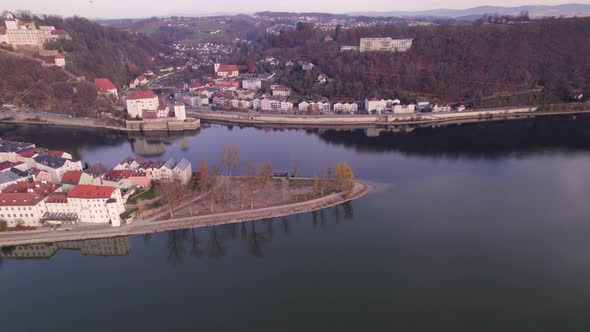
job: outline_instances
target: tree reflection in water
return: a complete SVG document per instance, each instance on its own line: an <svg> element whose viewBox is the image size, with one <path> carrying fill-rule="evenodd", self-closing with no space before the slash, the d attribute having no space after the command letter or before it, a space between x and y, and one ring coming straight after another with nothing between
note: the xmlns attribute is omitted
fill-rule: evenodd
<svg viewBox="0 0 590 332"><path fill-rule="evenodd" d="M168 233L168 258L170 263L174 265L183 264L187 255L199 259L205 256L210 259L218 259L227 255L230 242L241 241L244 245L248 254L254 257L264 257L268 245L275 239L288 236L291 230L291 224L296 225L303 223L306 218L304 214L277 218L272 218L233 224L229 224L179 231L172 231ZM312 227L316 231L318 224L322 230L326 230L330 225L339 225L342 220L351 220L353 216L353 205L350 201L330 208L310 212ZM208 239L204 250L202 239L203 233L208 233ZM279 231L277 234L275 226L278 222Z"/></svg>

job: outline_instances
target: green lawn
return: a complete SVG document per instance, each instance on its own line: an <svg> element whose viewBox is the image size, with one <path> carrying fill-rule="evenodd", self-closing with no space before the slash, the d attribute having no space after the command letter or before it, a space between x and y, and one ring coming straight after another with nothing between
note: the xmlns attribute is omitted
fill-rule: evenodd
<svg viewBox="0 0 590 332"><path fill-rule="evenodd" d="M156 197L155 187L153 185L152 187L146 191L137 192L128 199L128 203L133 204L134 204L139 200L148 200L152 199Z"/></svg>

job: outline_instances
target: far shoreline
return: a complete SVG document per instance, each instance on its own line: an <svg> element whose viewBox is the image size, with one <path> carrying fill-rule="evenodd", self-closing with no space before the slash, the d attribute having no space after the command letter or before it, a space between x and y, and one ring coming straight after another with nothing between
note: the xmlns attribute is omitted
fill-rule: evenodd
<svg viewBox="0 0 590 332"><path fill-rule="evenodd" d="M58 231L28 231L0 233L0 246L10 246L69 241L99 239L135 235L149 234L175 230L214 226L287 216L316 211L356 200L373 191L375 186L357 178L354 182L354 186L349 195L345 195L341 192L332 194L322 197L295 203L244 210L178 218L169 220L151 221L144 219L119 227L103 226L82 227L69 231L62 230Z"/></svg>
<svg viewBox="0 0 590 332"><path fill-rule="evenodd" d="M543 111L533 107L524 106L520 108L498 109L485 109L477 111L471 111L448 113L422 113L397 115L393 114L361 115L307 115L250 113L229 111L190 111L191 115L206 123L230 125L242 125L269 128L275 128L328 129L332 128L339 129L363 129L406 126L441 126L453 124L474 123L524 119L546 116L555 116L585 114L590 114L590 109L580 110L550 111ZM39 121L9 118L0 120L1 124L50 126L60 128L87 128L111 130L126 133L144 133L155 132L150 130L139 130L96 123L82 119L65 119L57 121L52 119L46 119ZM195 131L186 129L182 131L161 131L164 132L188 132Z"/></svg>

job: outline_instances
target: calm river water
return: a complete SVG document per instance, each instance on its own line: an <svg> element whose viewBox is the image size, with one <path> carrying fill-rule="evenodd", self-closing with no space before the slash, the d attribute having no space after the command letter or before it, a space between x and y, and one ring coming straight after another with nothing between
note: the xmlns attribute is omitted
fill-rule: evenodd
<svg viewBox="0 0 590 332"><path fill-rule="evenodd" d="M61 243L2 249L0 255L0 328L4 331L433 331L589 331L590 325L590 117L568 117L416 129L410 132L381 132L358 130L274 130L213 125L187 137L132 138L106 131L0 125L0 138L30 141L40 146L64 150L90 163L100 161L110 167L128 155L141 155L150 158L187 157L195 165L203 157L215 165L221 145L228 143L239 144L242 161L271 161L275 169L287 169L297 159L301 175L313 175L342 160L350 164L358 177L377 183L378 191L351 203L317 212L249 223L96 241Z"/></svg>

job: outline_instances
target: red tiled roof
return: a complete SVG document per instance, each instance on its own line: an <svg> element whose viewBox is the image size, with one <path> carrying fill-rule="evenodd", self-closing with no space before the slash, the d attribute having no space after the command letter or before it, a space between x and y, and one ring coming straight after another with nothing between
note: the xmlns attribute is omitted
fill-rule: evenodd
<svg viewBox="0 0 590 332"><path fill-rule="evenodd" d="M65 57L61 54L57 54L53 57L56 59L64 59Z"/></svg>
<svg viewBox="0 0 590 332"><path fill-rule="evenodd" d="M58 29L56 29L51 31L51 35L64 35L68 33L64 30Z"/></svg>
<svg viewBox="0 0 590 332"><path fill-rule="evenodd" d="M159 104L158 109L159 110L165 110L167 107L167 105L163 104Z"/></svg>
<svg viewBox="0 0 590 332"><path fill-rule="evenodd" d="M119 181L123 179L129 178L132 172L129 170L109 170L103 177L104 180L111 181L115 181L115 182Z"/></svg>
<svg viewBox="0 0 590 332"><path fill-rule="evenodd" d="M28 158L32 158L36 153L37 155L37 150L35 149L29 149L21 151L18 154L23 157Z"/></svg>
<svg viewBox="0 0 590 332"><path fill-rule="evenodd" d="M146 77L143 75L139 76L137 79L138 81L142 81L146 80Z"/></svg>
<svg viewBox="0 0 590 332"><path fill-rule="evenodd" d="M0 171L21 165L24 163L22 162L18 162L14 163L8 162L2 162L4 163L0 163Z"/></svg>
<svg viewBox="0 0 590 332"><path fill-rule="evenodd" d="M107 199L111 197L116 188L108 186L83 185L77 185L68 192L67 197L70 198L98 199Z"/></svg>
<svg viewBox="0 0 590 332"><path fill-rule="evenodd" d="M107 78L98 78L94 80L94 82L97 88L101 91L107 92L105 91L116 89L116 86Z"/></svg>
<svg viewBox="0 0 590 332"><path fill-rule="evenodd" d="M51 193L61 187L61 185L50 183L21 181L6 187L0 194L0 206L34 206L44 199Z"/></svg>
<svg viewBox="0 0 590 332"><path fill-rule="evenodd" d="M67 193L59 192L55 192L47 196L46 203L63 204L68 203L67 198Z"/></svg>
<svg viewBox="0 0 590 332"><path fill-rule="evenodd" d="M51 155L62 158L63 156L65 153L66 152L55 150L49 150L48 149L47 154Z"/></svg>
<svg viewBox="0 0 590 332"><path fill-rule="evenodd" d="M236 71L238 71L238 69L236 65L220 65L217 72L226 72L230 73Z"/></svg>
<svg viewBox="0 0 590 332"><path fill-rule="evenodd" d="M157 96L153 91L149 90L139 90L141 91L137 91L133 92L127 96L127 99L130 100L143 99L147 99L156 97L157 99Z"/></svg>
<svg viewBox="0 0 590 332"><path fill-rule="evenodd" d="M62 183L74 184L78 184L82 175L82 172L80 171L68 171L63 175L62 179Z"/></svg>

